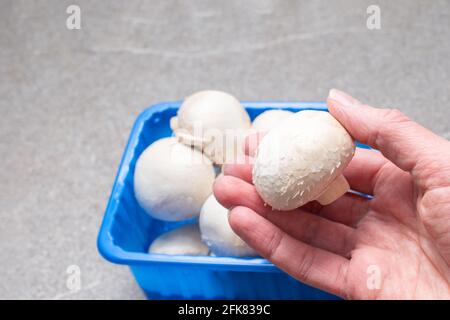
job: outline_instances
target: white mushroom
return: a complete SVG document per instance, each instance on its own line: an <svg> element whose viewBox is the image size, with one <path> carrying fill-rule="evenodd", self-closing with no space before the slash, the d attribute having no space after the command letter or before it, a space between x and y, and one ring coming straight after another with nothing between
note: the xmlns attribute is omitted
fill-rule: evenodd
<svg viewBox="0 0 450 320"><path fill-rule="evenodd" d="M289 116L293 114L293 112L286 110L279 110L276 109L272 110L268 110L264 112L259 115L254 119L252 124L252 128L258 132L266 132L272 129L278 125Z"/></svg>
<svg viewBox="0 0 450 320"><path fill-rule="evenodd" d="M341 173L350 161L354 153L355 148L354 141L342 125L328 112L316 111L300 111L287 118L281 125L268 132L258 147L253 170L253 182L258 192L264 201L275 209L280 210L289 210L297 208L312 200L316 200L324 205L331 203L348 191L349 185Z"/></svg>
<svg viewBox="0 0 450 320"><path fill-rule="evenodd" d="M228 222L228 209L219 204L214 195L208 197L201 210L199 221L202 239L208 246L213 254L217 256L255 256L258 254L251 248L238 236L234 232Z"/></svg>
<svg viewBox="0 0 450 320"><path fill-rule="evenodd" d="M190 225L185 225L169 232L163 234L154 240L149 248L149 253L176 255L209 255L209 248L202 242L199 228L197 224L188 224Z"/></svg>
<svg viewBox="0 0 450 320"><path fill-rule="evenodd" d="M141 154L136 164L134 176L134 189L136 198L139 204L149 215L160 220L173 221L183 220L198 216L202 205L206 199L212 192L212 187L215 177L215 172L211 161L200 152L177 142L176 138L164 138L153 143Z"/></svg>
<svg viewBox="0 0 450 320"><path fill-rule="evenodd" d="M179 109L176 117L173 117L170 122L171 127L180 142L197 147L210 157L215 163L220 164L230 161L241 155L243 141L251 125L250 119L245 109L236 98L227 93L219 91L200 91L186 98Z"/></svg>

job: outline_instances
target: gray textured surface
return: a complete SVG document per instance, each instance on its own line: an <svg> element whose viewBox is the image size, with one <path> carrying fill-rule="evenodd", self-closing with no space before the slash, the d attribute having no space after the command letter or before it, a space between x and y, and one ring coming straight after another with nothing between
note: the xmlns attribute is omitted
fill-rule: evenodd
<svg viewBox="0 0 450 320"><path fill-rule="evenodd" d="M0 298L144 298L127 268L110 264L99 257L96 247L96 236L122 151L134 119L144 107L161 100L179 99L199 89L216 88L233 93L241 99L322 100L332 86L346 90L363 100L378 105L395 106L424 125L450 138L450 5L447 1L123 1L0 1L0 151L2 162L0 169ZM83 289L71 295L66 288L66 267L72 264L80 265ZM82 12L82 30L70 31L65 28L66 7L73 3L80 5ZM373 2L381 6L382 30L370 31L366 29L366 7Z"/></svg>

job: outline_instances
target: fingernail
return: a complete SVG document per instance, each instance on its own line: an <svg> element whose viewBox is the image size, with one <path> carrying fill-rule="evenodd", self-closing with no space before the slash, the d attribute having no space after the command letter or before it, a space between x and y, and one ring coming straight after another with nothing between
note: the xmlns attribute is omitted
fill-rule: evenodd
<svg viewBox="0 0 450 320"><path fill-rule="evenodd" d="M355 99L346 93L336 89L331 89L329 93L328 98L336 101L345 107L353 107L357 106L357 103L355 103Z"/></svg>

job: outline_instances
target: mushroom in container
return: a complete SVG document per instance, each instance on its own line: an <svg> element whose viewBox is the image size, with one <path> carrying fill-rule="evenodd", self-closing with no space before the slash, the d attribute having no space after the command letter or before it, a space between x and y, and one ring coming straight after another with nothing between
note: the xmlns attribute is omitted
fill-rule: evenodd
<svg viewBox="0 0 450 320"><path fill-rule="evenodd" d="M251 248L237 235L233 231L228 221L228 209L222 206L213 195L210 195L202 207L199 219L199 223L202 239L208 246L214 256L229 256L244 257L257 256L257 253Z"/></svg>
<svg viewBox="0 0 450 320"><path fill-rule="evenodd" d="M175 255L209 255L209 248L202 242L199 228L197 224L188 224L163 234L154 240L149 248L149 253Z"/></svg>
<svg viewBox="0 0 450 320"><path fill-rule="evenodd" d="M269 131L274 128L281 123L281 122L294 113L290 111L286 110L273 109L275 110L268 110L264 112L259 115L253 120L252 127L255 131L260 132L265 132Z"/></svg>
<svg viewBox="0 0 450 320"><path fill-rule="evenodd" d="M163 138L153 143L145 149L137 161L134 176L134 189L136 198L140 206L151 216L157 219L168 221L177 221L189 219L198 216L203 203L212 192L212 187L215 177L215 172L212 162L200 152L176 141L176 138Z"/></svg>
<svg viewBox="0 0 450 320"><path fill-rule="evenodd" d="M222 164L228 161L232 161L241 154L244 139L250 129L251 123L249 116L245 109L235 97L225 92L210 90L205 90L191 95L184 100L178 111L177 116L171 119L170 125L176 136L179 141L187 145L193 146L203 151L215 164Z"/></svg>
<svg viewBox="0 0 450 320"><path fill-rule="evenodd" d="M257 191L264 201L274 209L283 211L295 209L311 201L316 200L323 205L331 203L348 191L349 185L342 173L352 158L355 150L354 141L342 125L328 112L306 110L291 115L278 126L267 133L262 140L257 149L253 170L253 182Z"/></svg>

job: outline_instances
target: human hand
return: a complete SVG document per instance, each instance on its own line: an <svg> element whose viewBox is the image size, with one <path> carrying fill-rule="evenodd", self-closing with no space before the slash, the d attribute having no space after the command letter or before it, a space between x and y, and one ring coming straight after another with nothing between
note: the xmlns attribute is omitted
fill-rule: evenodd
<svg viewBox="0 0 450 320"><path fill-rule="evenodd" d="M450 299L450 142L440 137L409 119L397 110L374 108L363 104L343 92L332 89L327 100L330 113L342 124L355 139L380 151L368 150L357 148L354 158L343 172L353 190L373 195L372 200L348 193L328 206L321 206L316 202L312 202L298 209L287 212L274 211L263 203L252 183L252 164L233 164L224 166L224 175L217 179L214 188L215 196L221 204L230 209L229 220L233 229L239 236L264 257L300 281L348 299ZM250 156L254 153L258 135L247 138L246 154Z"/></svg>

